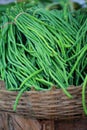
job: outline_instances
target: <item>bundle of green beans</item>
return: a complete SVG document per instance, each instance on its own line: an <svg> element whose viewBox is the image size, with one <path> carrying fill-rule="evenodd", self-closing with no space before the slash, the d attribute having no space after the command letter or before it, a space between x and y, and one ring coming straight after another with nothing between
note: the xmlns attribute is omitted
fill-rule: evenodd
<svg viewBox="0 0 87 130"><path fill-rule="evenodd" d="M43 5L39 4L40 5L36 5L29 8L21 7L17 5L6 12L2 17L3 21L1 29L0 40L0 77L5 81L7 89L13 91L19 91L19 95L17 97L15 102L14 109L15 110L18 103L18 101L22 93L27 90L31 90L32 86L36 91L43 90L49 90L54 86L56 86L56 88L61 88L64 92L69 98L72 98L72 95L65 89L71 85L76 85L74 86L82 85L84 81L84 89L85 90L87 79L87 78L85 78L87 74L87 39L86 35L87 31L87 19L85 15L81 14L81 16L77 15L81 11L74 12L70 12L66 7L60 10L49 10L48 8L44 8ZM85 91L84 91L83 92L83 104L86 114L84 95L85 95Z"/></svg>

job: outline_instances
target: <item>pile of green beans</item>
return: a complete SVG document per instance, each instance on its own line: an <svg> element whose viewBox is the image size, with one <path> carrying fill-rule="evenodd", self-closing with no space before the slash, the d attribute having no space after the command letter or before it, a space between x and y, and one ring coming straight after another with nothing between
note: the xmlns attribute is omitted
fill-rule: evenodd
<svg viewBox="0 0 87 130"><path fill-rule="evenodd" d="M39 6L37 5L34 6L29 8L26 6L27 8L20 7L17 5L9 10L2 16L3 22L0 31L0 60L1 58L0 65L0 78L5 81L7 90L14 91L19 91L19 93L17 97L15 102L14 109L15 110L18 103L18 101L23 92L31 90L33 86L33 88L38 91L42 90L43 91L51 90L54 85L57 88L61 88L64 92L69 98L73 98L73 97L67 90L67 88L71 85L73 85L78 86L83 84L87 78L85 80L85 78L87 74L87 39L86 35L87 31L87 19L85 15L83 17L83 12L80 17L79 15L80 11L71 12L68 10L63 9L61 10L49 10L45 8L40 4ZM84 95L83 98L83 104L85 103L84 99ZM83 90L83 95L85 94Z"/></svg>

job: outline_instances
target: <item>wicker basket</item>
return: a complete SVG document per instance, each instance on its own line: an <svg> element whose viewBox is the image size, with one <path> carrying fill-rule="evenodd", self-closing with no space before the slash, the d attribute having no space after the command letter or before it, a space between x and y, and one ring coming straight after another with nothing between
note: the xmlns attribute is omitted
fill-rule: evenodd
<svg viewBox="0 0 87 130"><path fill-rule="evenodd" d="M68 91L73 95L73 99L69 99L63 92L61 89L48 91L39 91L41 92L33 91L25 92L21 97L18 104L16 112L13 111L13 107L16 97L18 93L19 92L6 91L4 86L4 82L0 82L0 111L2 111L10 113L14 113L14 114L26 116L39 119L58 119L77 118L83 116L84 116L84 114L82 104L82 88L81 86L77 87L73 86L68 88ZM87 94L87 91L86 92Z"/></svg>

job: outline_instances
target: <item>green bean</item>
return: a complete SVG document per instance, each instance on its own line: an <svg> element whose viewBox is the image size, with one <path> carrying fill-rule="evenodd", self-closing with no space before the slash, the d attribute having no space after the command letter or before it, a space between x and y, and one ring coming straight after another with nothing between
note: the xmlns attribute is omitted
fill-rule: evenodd
<svg viewBox="0 0 87 130"><path fill-rule="evenodd" d="M42 71L42 69L41 69L39 70L38 70L33 73L26 78L22 83L19 88L23 88L22 87L28 80Z"/></svg>
<svg viewBox="0 0 87 130"><path fill-rule="evenodd" d="M21 90L16 98L15 103L13 107L13 110L16 111L16 108L18 104L18 102L24 91L27 91L25 90L29 87L25 87L22 89Z"/></svg>
<svg viewBox="0 0 87 130"><path fill-rule="evenodd" d="M87 85L87 74L86 76L82 86L82 103L85 114L87 115L87 109L86 104L85 93Z"/></svg>
<svg viewBox="0 0 87 130"><path fill-rule="evenodd" d="M61 83L61 82L56 79L56 76L55 78L51 72L50 73L50 74L52 77L58 84L64 92L69 98L72 98L72 96L64 87Z"/></svg>
<svg viewBox="0 0 87 130"><path fill-rule="evenodd" d="M53 86L53 83L50 82L43 79L35 78L36 80L47 85Z"/></svg>
<svg viewBox="0 0 87 130"><path fill-rule="evenodd" d="M78 58L71 71L68 77L69 78L72 74L78 64L79 60L81 60L82 57L87 50L87 45L81 49L83 50L81 53Z"/></svg>

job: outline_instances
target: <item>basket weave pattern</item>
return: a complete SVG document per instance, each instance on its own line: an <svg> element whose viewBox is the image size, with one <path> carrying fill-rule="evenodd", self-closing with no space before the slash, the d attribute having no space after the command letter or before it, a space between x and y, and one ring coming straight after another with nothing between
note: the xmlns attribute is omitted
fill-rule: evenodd
<svg viewBox="0 0 87 130"><path fill-rule="evenodd" d="M34 91L24 92L19 101L16 112L13 111L13 107L16 97L18 93L19 92L6 91L4 88L4 83L2 82L0 82L0 111L8 112L13 113L17 113L15 114L26 116L35 118L40 119L56 119L72 118L76 118L84 115L82 104L82 88L81 86L77 87L73 86L68 88L68 91L72 94L73 98L71 99L70 99L65 95L61 89L56 90L44 91L39 91L41 92ZM86 93L87 95L87 90Z"/></svg>

